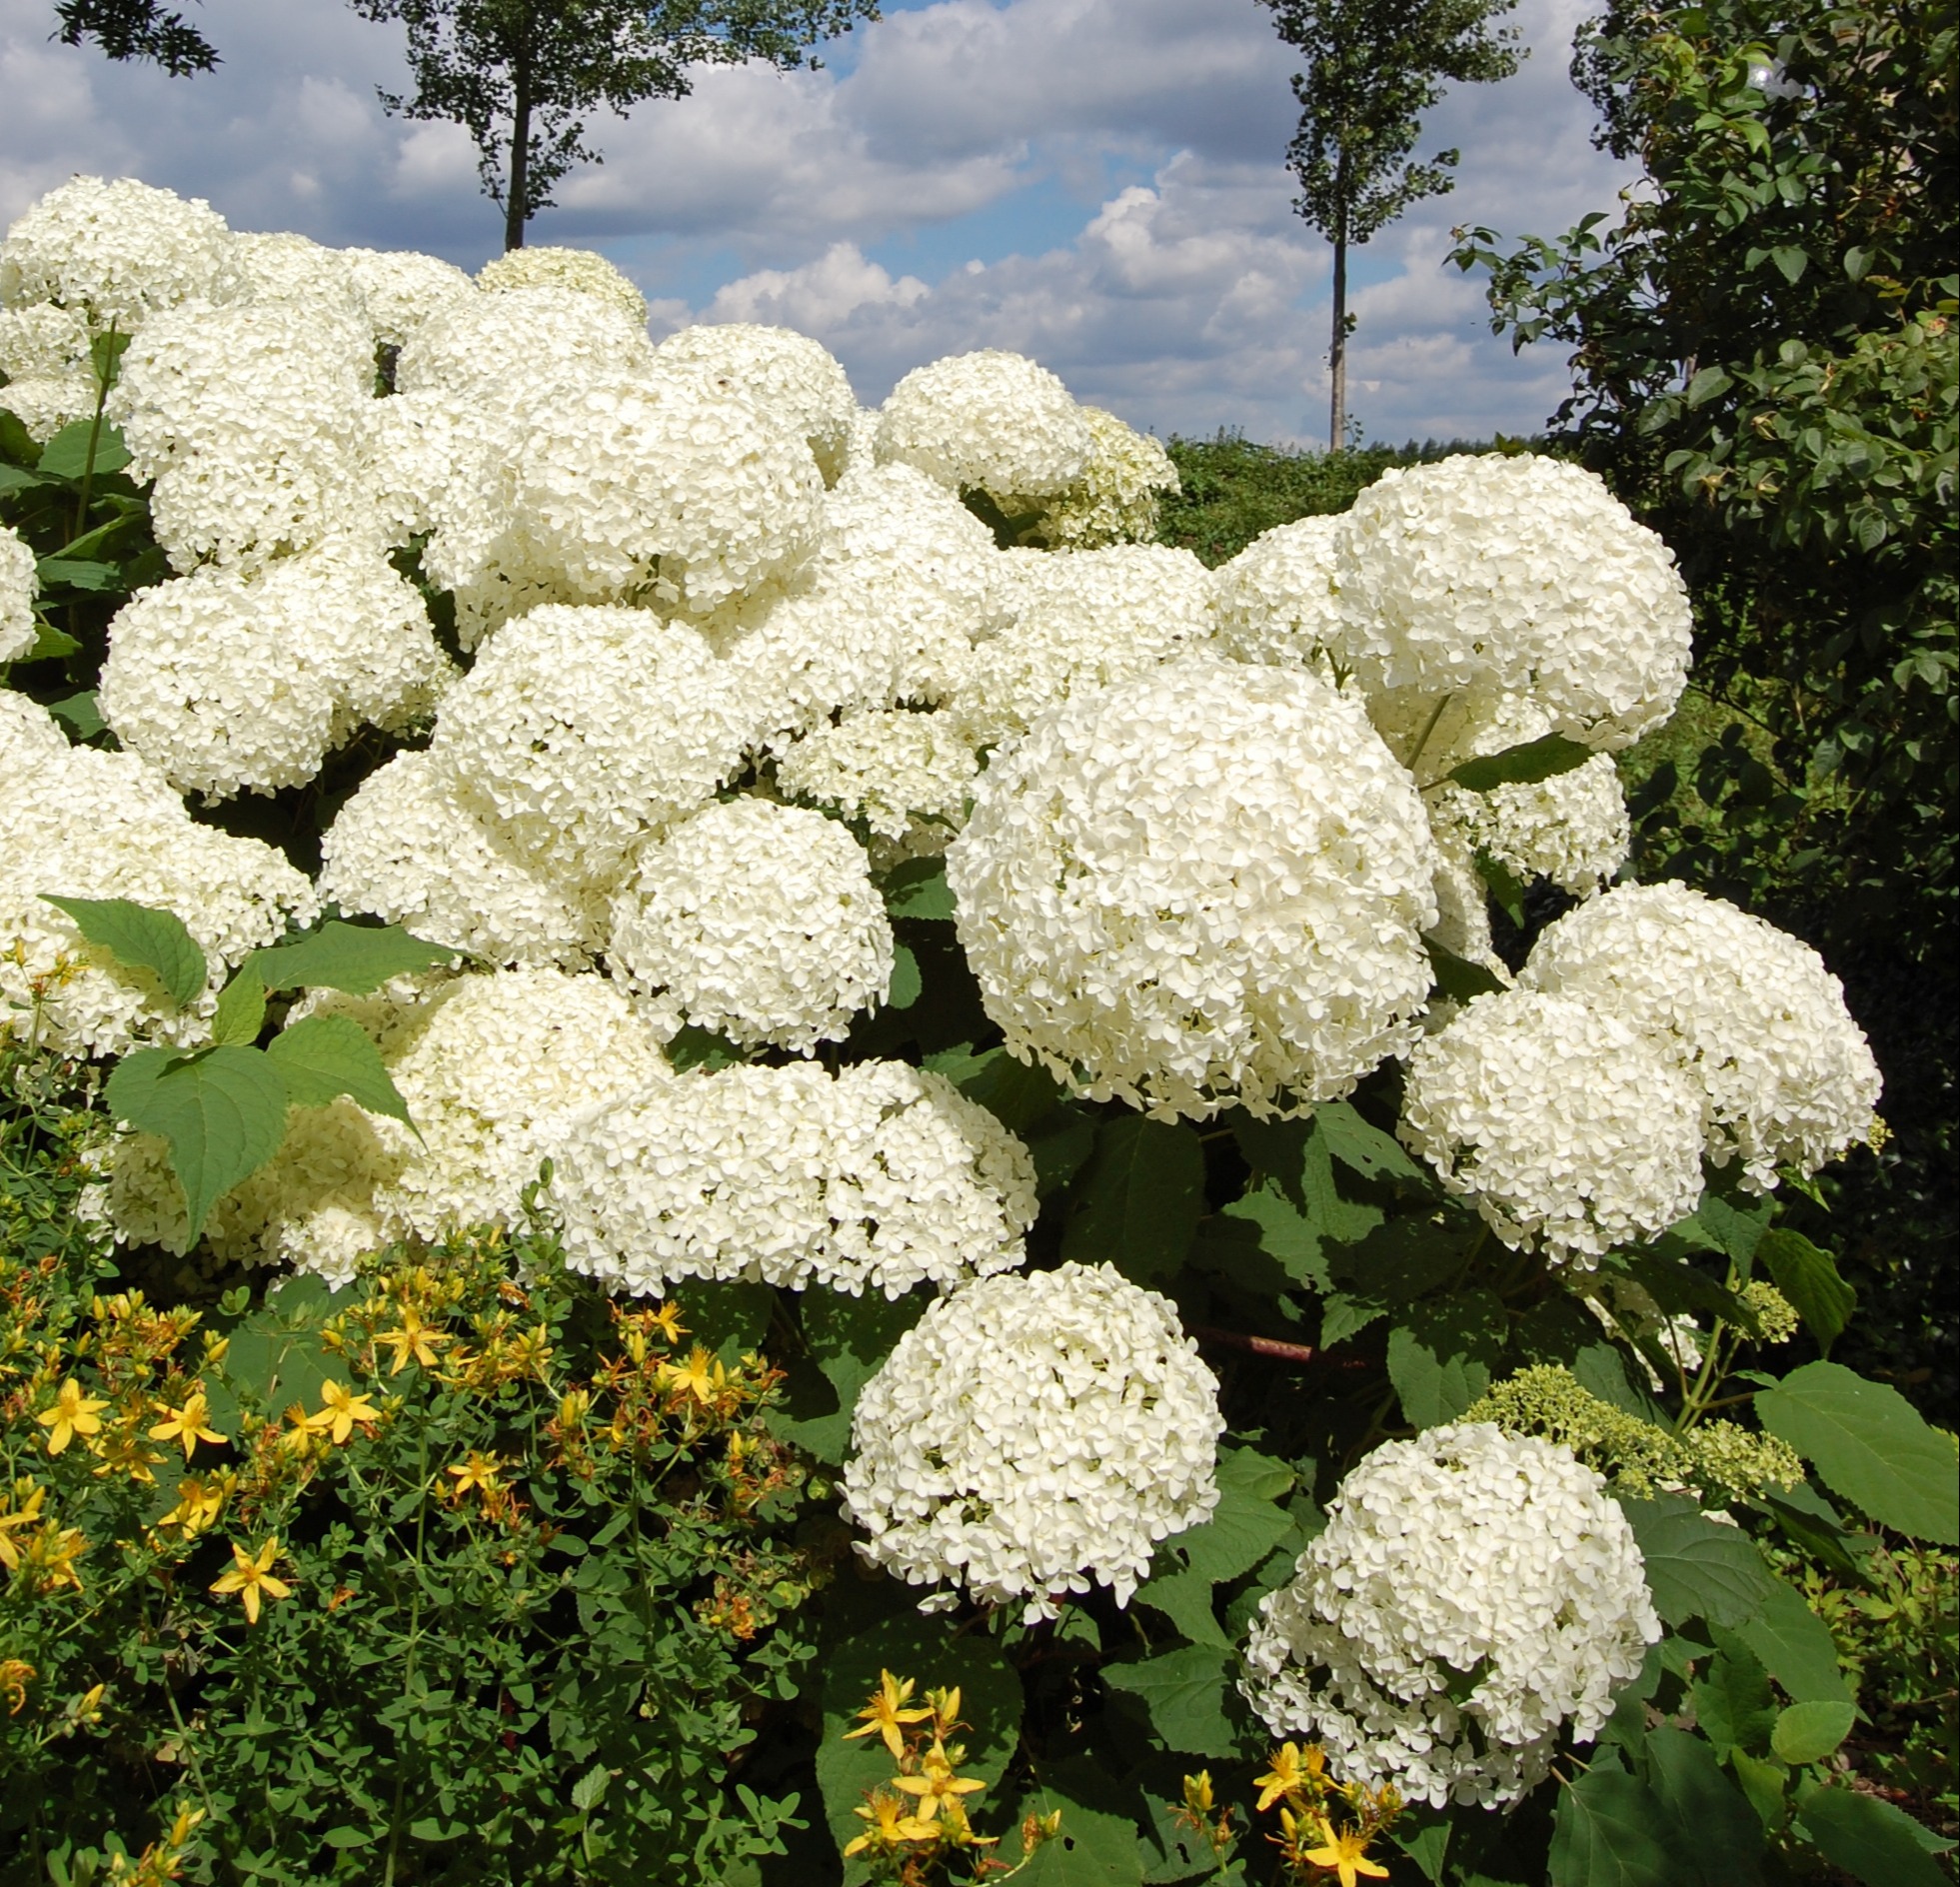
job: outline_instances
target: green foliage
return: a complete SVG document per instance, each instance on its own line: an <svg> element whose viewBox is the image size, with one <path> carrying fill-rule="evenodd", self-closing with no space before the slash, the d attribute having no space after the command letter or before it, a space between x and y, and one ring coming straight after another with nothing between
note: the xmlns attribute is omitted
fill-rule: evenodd
<svg viewBox="0 0 1960 1887"><path fill-rule="evenodd" d="M174 77L214 70L220 59L211 44L177 11L165 8L159 0L57 0L58 39L71 46L93 40L108 58L118 61L140 60L154 63Z"/></svg>

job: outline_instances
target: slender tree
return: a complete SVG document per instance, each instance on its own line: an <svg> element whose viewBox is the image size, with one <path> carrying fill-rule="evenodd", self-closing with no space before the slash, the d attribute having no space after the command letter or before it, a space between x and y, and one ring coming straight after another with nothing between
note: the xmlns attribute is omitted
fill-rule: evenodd
<svg viewBox="0 0 1960 1887"><path fill-rule="evenodd" d="M1491 20L1512 10L1516 0L1260 0L1272 10L1278 34L1306 63L1291 81L1302 115L1287 156L1301 189L1294 208L1334 246L1329 450L1341 448L1346 420L1346 344L1354 325L1346 306L1348 248L1365 242L1417 200L1451 190L1459 152L1445 149L1427 164L1413 159L1422 113L1441 98L1445 81L1487 82L1512 76L1521 58L1515 28L1492 29Z"/></svg>
<svg viewBox="0 0 1960 1887"><path fill-rule="evenodd" d="M506 249L522 246L530 218L553 203L552 188L578 165L603 161L585 141L586 121L601 107L624 113L645 99L687 96L692 66L763 60L783 71L816 64L808 48L877 15L877 0L349 0L368 20L404 23L415 90L410 95L381 94L385 107L408 118L464 124L477 144L485 193L504 210Z"/></svg>
<svg viewBox="0 0 1960 1887"><path fill-rule="evenodd" d="M93 40L108 57L116 61L146 60L157 64L174 77L213 70L220 60L213 46L177 11L168 9L158 0L60 0L56 7L57 31L54 37L71 46Z"/></svg>

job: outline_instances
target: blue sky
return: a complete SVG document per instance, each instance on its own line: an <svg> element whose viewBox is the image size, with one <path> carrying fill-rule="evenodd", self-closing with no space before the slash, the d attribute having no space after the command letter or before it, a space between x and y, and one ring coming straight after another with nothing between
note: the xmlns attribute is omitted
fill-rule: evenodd
<svg viewBox="0 0 1960 1887"><path fill-rule="evenodd" d="M1293 215L1283 152L1295 118L1288 55L1255 0L909 0L828 50L824 71L786 76L755 68L703 72L692 96L593 127L607 163L570 179L532 238L598 247L633 273L654 305L657 331L697 318L779 321L815 335L839 354L868 404L921 361L980 346L1006 346L1042 359L1078 394L1160 433L1208 434L1223 425L1272 442L1324 440L1327 247ZM338 0L207 0L197 15L226 60L218 74L182 82L48 43L51 0L0 0L0 221L75 170L131 175L207 198L239 228L295 228L326 242L425 248L475 267L498 243L499 218L477 192L474 150L460 130L388 119L374 89L404 82L399 29L364 23ZM1521 0L1514 18L1534 54L1510 82L1456 91L1431 114L1422 149L1461 148L1458 189L1416 209L1357 255L1351 403L1371 438L1463 437L1533 430L1566 391L1562 359L1542 347L1519 359L1489 335L1479 287L1442 265L1453 223L1553 234L1590 209L1611 210L1629 174L1589 146L1590 112L1564 70L1584 0Z"/></svg>

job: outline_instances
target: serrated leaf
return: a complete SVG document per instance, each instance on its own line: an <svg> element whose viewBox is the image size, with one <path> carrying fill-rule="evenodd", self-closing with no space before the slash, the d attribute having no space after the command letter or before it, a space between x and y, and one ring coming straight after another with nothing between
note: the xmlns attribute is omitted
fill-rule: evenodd
<svg viewBox="0 0 1960 1887"><path fill-rule="evenodd" d="M285 1082L292 1103L309 1106L325 1105L344 1093L367 1111L391 1117L413 1127L405 1099L397 1088L373 1040L348 1015L311 1015L292 1023L275 1036L264 1052Z"/></svg>
<svg viewBox="0 0 1960 1887"><path fill-rule="evenodd" d="M780 1415L771 1417L772 1427L830 1464L842 1463L849 1451L850 1429L858 1395L901 1336L920 1319L932 1298L916 1291L893 1301L874 1289L856 1297L838 1291L812 1290L801 1299L802 1328L812 1358L830 1384L838 1405L835 1413L798 1419Z"/></svg>
<svg viewBox="0 0 1960 1887"><path fill-rule="evenodd" d="M1325 1103L1316 1110L1314 1118L1333 1158L1370 1179L1385 1173L1393 1177L1420 1180L1427 1176L1393 1136L1370 1124L1346 1101Z"/></svg>
<svg viewBox="0 0 1960 1887"><path fill-rule="evenodd" d="M1189 1568L1176 1567L1151 1577L1137 1588L1131 1603L1152 1607L1163 1614L1183 1637L1194 1644L1226 1649L1232 1642L1218 1622L1212 1605L1214 1581Z"/></svg>
<svg viewBox="0 0 1960 1887"><path fill-rule="evenodd" d="M1856 1710L1850 1702L1811 1701L1794 1703L1779 1713L1771 1734L1771 1750L1781 1760L1795 1767L1824 1761L1840 1746L1855 1721Z"/></svg>
<svg viewBox="0 0 1960 1887"><path fill-rule="evenodd" d="M1594 750L1555 732L1490 756L1471 758L1452 769L1447 778L1469 792L1484 793L1507 784L1534 784L1574 770L1591 758Z"/></svg>
<svg viewBox="0 0 1960 1887"><path fill-rule="evenodd" d="M43 900L71 917L86 942L108 950L121 963L153 972L174 1004L180 1008L203 992L208 974L205 953L175 913L145 907L123 899L94 900L43 894Z"/></svg>
<svg viewBox="0 0 1960 1887"><path fill-rule="evenodd" d="M1713 1749L1706 1741L1667 1725L1649 1730L1645 1740L1647 1780L1673 1832L1672 1846L1682 1862L1682 1880L1698 1878L1707 1887L1755 1887L1762 1877L1763 1834L1760 1819L1748 1801L1723 1772Z"/></svg>
<svg viewBox="0 0 1960 1887"><path fill-rule="evenodd" d="M912 1007L923 991L924 982L917 956L909 947L902 944L895 945L893 966L886 1006L902 1010Z"/></svg>
<svg viewBox="0 0 1960 1887"><path fill-rule="evenodd" d="M263 1027L266 1010L266 993L263 983L248 964L243 966L220 993L212 1023L213 1040L222 1044L253 1045Z"/></svg>
<svg viewBox="0 0 1960 1887"><path fill-rule="evenodd" d="M1370 1204L1343 1199L1333 1173L1332 1153L1326 1137L1315 1120L1304 1142L1296 1181L1302 1208L1320 1239L1338 1244L1357 1245L1384 1224L1381 1210Z"/></svg>
<svg viewBox="0 0 1960 1887"><path fill-rule="evenodd" d="M1204 1154L1196 1132L1186 1124L1157 1121L1137 1113L1104 1121L1097 1129L1094 1149L1073 1187L1075 1209L1063 1228L1062 1257L1089 1263L1108 1261L1136 1282L1154 1282L1168 1277L1182 1264L1203 1209Z"/></svg>
<svg viewBox="0 0 1960 1887"><path fill-rule="evenodd" d="M1801 1828L1832 1863L1869 1887L1948 1887L1946 1875L1932 1857L1953 1847L1887 1801L1839 1784L1813 1792L1801 1805Z"/></svg>
<svg viewBox="0 0 1960 1887"><path fill-rule="evenodd" d="M200 1233L215 1201L272 1158L284 1138L287 1103L286 1083L264 1052L251 1048L223 1044L188 1058L166 1049L141 1050L123 1058L106 1084L105 1098L120 1118L167 1141L171 1164L185 1195L192 1238Z"/></svg>
<svg viewBox="0 0 1960 1887"><path fill-rule="evenodd" d="M1332 1275L1353 1285L1355 1294L1388 1306L1407 1304L1453 1276L1461 1267L1465 1249L1460 1231L1449 1222L1431 1216L1411 1213L1390 1220L1358 1243L1327 1254Z"/></svg>
<svg viewBox="0 0 1960 1887"><path fill-rule="evenodd" d="M1739 1786L1757 1814L1759 1821L1766 1832L1779 1832L1788 1820L1788 1803L1784 1792L1788 1772L1772 1761L1754 1756L1738 1747L1727 1750L1727 1760Z"/></svg>
<svg viewBox="0 0 1960 1887"><path fill-rule="evenodd" d="M103 733L106 727L98 708L95 693L85 691L50 705L49 713L67 724L75 740L88 741Z"/></svg>
<svg viewBox="0 0 1960 1887"><path fill-rule="evenodd" d="M1550 1887L1678 1887L1680 1876L1674 1860L1655 1832L1662 1820L1661 1805L1644 1783L1603 1757L1557 1793L1549 1860Z"/></svg>
<svg viewBox="0 0 1960 1887"><path fill-rule="evenodd" d="M1030 1814L1061 1816L1058 1835L1038 1846L1022 1872L1018 1864L1021 1851L1011 1837L992 1857L1014 1866L1014 1887L1142 1887L1149 1853L1138 1826L1148 1826L1149 1801L1123 1789L1086 1756L1042 1765L1037 1785L1015 1804L1015 1822ZM1151 1880L1183 1879L1183 1873L1150 1873Z"/></svg>
<svg viewBox="0 0 1960 1887"><path fill-rule="evenodd" d="M1240 1754L1238 1733L1225 1712L1232 1677L1230 1654L1208 1645L1187 1645L1135 1662L1105 1665L1100 1674L1107 1687L1139 1698L1153 1731L1168 1751L1226 1761Z"/></svg>
<svg viewBox="0 0 1960 1887"><path fill-rule="evenodd" d="M744 1058L740 1050L723 1035L694 1024L689 1024L680 1029L666 1044L665 1053L670 1064L677 1072L699 1067L711 1071L741 1062Z"/></svg>
<svg viewBox="0 0 1960 1887"><path fill-rule="evenodd" d="M1797 1701L1845 1702L1850 1696L1838 1663L1835 1642L1829 1630L1796 1589L1780 1578L1774 1578L1757 1616L1736 1627L1733 1635L1750 1649L1788 1696Z"/></svg>
<svg viewBox="0 0 1960 1887"><path fill-rule="evenodd" d="M1755 1251L1777 1289L1785 1296L1826 1353L1847 1324L1857 1301L1855 1291L1839 1274L1833 1256L1788 1228L1773 1228L1762 1234Z"/></svg>
<svg viewBox="0 0 1960 1887"><path fill-rule="evenodd" d="M1664 1493L1648 1499L1620 1499L1642 1554L1648 1583L1658 1614L1672 1626L1695 1618L1737 1630L1759 1615L1773 1585L1772 1575L1750 1539L1739 1528L1705 1518L1695 1500Z"/></svg>
<svg viewBox="0 0 1960 1887"><path fill-rule="evenodd" d="M905 860L885 877L883 891L887 910L890 917L929 921L952 921L956 914L953 893L947 884L943 858Z"/></svg>
<svg viewBox="0 0 1960 1887"><path fill-rule="evenodd" d="M77 653L82 645L74 638L44 619L36 622L36 640L26 655L16 660L35 662L65 657Z"/></svg>
<svg viewBox="0 0 1960 1887"><path fill-rule="evenodd" d="M358 995L371 993L393 977L427 970L450 962L458 953L452 948L426 944L398 927L362 927L331 920L316 932L282 944L255 951L246 959L270 990L323 986Z"/></svg>
<svg viewBox="0 0 1960 1887"><path fill-rule="evenodd" d="M1332 1288L1318 1237L1309 1221L1286 1201L1275 1183L1268 1181L1222 1208L1224 1217L1240 1220L1256 1228L1258 1248L1275 1261L1293 1281L1323 1293Z"/></svg>
<svg viewBox="0 0 1960 1887"><path fill-rule="evenodd" d="M605 1797L612 1779L611 1771L602 1763L597 1763L574 1783L571 1793L572 1806L583 1813L589 1812Z"/></svg>
<svg viewBox="0 0 1960 1887"><path fill-rule="evenodd" d="M62 588L97 594L120 592L126 588L123 572L119 565L97 560L49 557L38 561L37 574L43 594L55 589Z"/></svg>
<svg viewBox="0 0 1960 1887"><path fill-rule="evenodd" d="M1766 1751L1777 1714L1766 1667L1744 1639L1736 1634L1715 1626L1713 1633L1718 1648L1704 1675L1694 1681L1691 1688L1697 1722L1719 1754L1735 1746L1757 1752Z"/></svg>
<svg viewBox="0 0 1960 1887"><path fill-rule="evenodd" d="M130 454L117 428L105 421L98 427L93 418L73 421L55 433L41 450L37 469L51 477L77 481L91 470L91 441L93 435L93 473L98 476L123 469L130 463Z"/></svg>
<svg viewBox="0 0 1960 1887"><path fill-rule="evenodd" d="M1800 1367L1774 1388L1757 1392L1754 1408L1763 1426L1809 1459L1827 1486L1882 1524L1919 1539L1943 1545L1960 1544L1960 1505L1953 1438L1934 1431L1904 1397L1887 1385L1872 1382L1835 1363L1820 1360Z"/></svg>
<svg viewBox="0 0 1960 1887"><path fill-rule="evenodd" d="M1488 1290L1463 1291L1438 1303L1414 1305L1388 1336L1387 1367L1406 1420L1419 1430L1452 1421L1481 1397L1488 1388L1503 1351L1508 1322L1501 1302Z"/></svg>
<svg viewBox="0 0 1960 1887"><path fill-rule="evenodd" d="M1452 951L1431 938L1423 938L1424 946L1429 958L1436 987L1444 996L1465 1004L1482 994L1499 992L1506 986L1500 977L1485 966Z"/></svg>
<svg viewBox="0 0 1960 1887"><path fill-rule="evenodd" d="M1318 1346L1324 1349L1335 1347L1386 1314L1388 1307L1384 1304L1334 1290L1324 1300Z"/></svg>
<svg viewBox="0 0 1960 1887"><path fill-rule="evenodd" d="M1697 1227L1746 1272L1753 1259L1753 1254L1776 1208L1774 1199L1763 1199L1745 1210L1715 1192L1705 1192L1692 1217Z"/></svg>

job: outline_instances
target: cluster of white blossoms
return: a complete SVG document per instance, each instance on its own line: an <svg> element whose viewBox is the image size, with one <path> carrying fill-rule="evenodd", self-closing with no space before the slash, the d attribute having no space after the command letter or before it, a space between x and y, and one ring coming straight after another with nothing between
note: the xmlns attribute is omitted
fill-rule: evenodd
<svg viewBox="0 0 1960 1887"><path fill-rule="evenodd" d="M780 792L863 823L871 837L874 866L943 853L961 827L980 768L973 747L958 734L950 717L902 710L874 710L852 714L781 749L776 758L776 782Z"/></svg>
<svg viewBox="0 0 1960 1887"><path fill-rule="evenodd" d="M0 524L0 664L13 662L29 654L39 637L34 605L39 586L37 561L32 550L11 527Z"/></svg>
<svg viewBox="0 0 1960 1887"><path fill-rule="evenodd" d="M843 474L859 409L848 378L838 360L817 342L785 328L747 323L697 324L672 334L655 349L654 360L663 368L702 375L727 391L742 394L790 426L807 443L828 485L835 485Z"/></svg>
<svg viewBox="0 0 1960 1887"><path fill-rule="evenodd" d="M1054 498L1080 479L1091 452L1091 432L1083 413L1057 377L1022 356L992 349L938 360L909 372L897 385L881 412L876 444L878 462L910 464L951 490L984 492L995 501Z"/></svg>
<svg viewBox="0 0 1960 1887"><path fill-rule="evenodd" d="M485 265L476 276L478 288L493 292L551 286L571 290L609 304L624 313L636 326L644 327L649 313L644 296L621 269L596 252L561 246L539 245L510 250Z"/></svg>
<svg viewBox="0 0 1960 1887"><path fill-rule="evenodd" d="M1517 1800L1547 1774L1560 1732L1589 1743L1609 1716L1614 1690L1636 1675L1660 1632L1631 1528L1599 1476L1560 1445L1470 1422L1379 1446L1349 1473L1290 1584L1264 1599L1245 1651L1244 1693L1273 1736L1313 1739L1342 1783L1394 1785L1404 1797L1439 1809L1454 1801L1497 1806Z"/></svg>
<svg viewBox="0 0 1960 1887"><path fill-rule="evenodd" d="M366 724L399 734L428 717L454 670L433 636L421 596L367 544L329 544L250 571L214 565L140 593L115 616L98 692L99 712L125 745L156 765L179 791L217 799L305 784L318 774L326 756Z"/></svg>
<svg viewBox="0 0 1960 1887"><path fill-rule="evenodd" d="M743 799L706 807L641 850L637 876L614 903L608 960L630 985L671 1007L676 1016L746 1046L771 1044L812 1053L820 1042L843 1039L858 1011L881 1004L889 993L896 944L865 851L844 826L814 811Z"/></svg>
<svg viewBox="0 0 1960 1887"><path fill-rule="evenodd" d="M1152 436L1138 433L1109 412L1086 405L1079 409L1091 435L1087 457L1076 481L1047 503L1030 537L1053 550L1086 550L1124 543L1145 543L1156 536L1161 499L1180 490L1179 475L1165 448Z"/></svg>
<svg viewBox="0 0 1960 1887"><path fill-rule="evenodd" d="M1617 1016L1529 988L1514 988L1476 998L1440 1032L1421 1041L1409 1057L1400 1131L1404 1142L1432 1164L1448 1191L1468 1197L1505 1242L1528 1250L1543 1246L1554 1259L1586 1267L1614 1246L1654 1236L1693 1211L1702 1191L1701 1097L1673 1062Z"/></svg>
<svg viewBox="0 0 1960 1887"><path fill-rule="evenodd" d="M1102 1584L1126 1605L1159 1541L1207 1519L1216 1505L1215 1448L1223 1429L1215 1382L1166 1298L1128 1282L1112 1266L1069 1263L1051 1271L986 1278L938 1301L900 1340L858 1397L843 1488L845 1515L867 1534L856 1548L869 1562L913 1584L941 1587L924 1609L953 1605L963 1592L985 1605L1022 1604L1025 1621L1055 1616L1063 1597Z"/></svg>
<svg viewBox="0 0 1960 1887"><path fill-rule="evenodd" d="M1881 1079L1868 1042L1846 1009L1841 983L1807 944L1734 907L1678 884L1622 887L1561 918L1538 939L1521 978L1525 984L1617 1017L1638 1031L1684 1074L1699 1096L1706 1154L1718 1167L1737 1160L1744 1183L1759 1192L1775 1187L1779 1165L1808 1175L1871 1133Z"/></svg>
<svg viewBox="0 0 1960 1887"><path fill-rule="evenodd" d="M277 943L291 923L305 925L320 914L314 886L269 846L197 824L161 774L139 757L72 746L49 714L18 694L0 690L0 1012L9 1031L74 1054L117 1055L146 1040L193 1046L207 1040L218 991L231 968L252 949ZM72 919L44 901L44 895L83 899L121 899L178 913L207 957L207 988L179 1009L151 971L123 966L106 950L85 942Z"/></svg>
<svg viewBox="0 0 1960 1887"><path fill-rule="evenodd" d="M1022 1236L1037 1210L1031 1156L989 1111L964 1096L942 1076L898 1061L848 1064L835 1075L816 1065L738 1066L661 1081L581 1117L553 1186L573 1266L629 1291L658 1291L683 1278L757 1279L785 1288L829 1287L857 1295L874 1288L895 1299L923 1281L945 1288L1022 1263Z"/></svg>
<svg viewBox="0 0 1960 1887"><path fill-rule="evenodd" d="M1300 1110L1346 1093L1363 1073L1411 1044L1432 977L1420 934L1435 920L1432 847L1417 791L1353 702L1308 673L1193 660L1069 701L1044 716L980 779L969 825L947 854L961 940L988 1009L1012 1049L1097 1098L1118 1096L1161 1117L1203 1118L1234 1102L1259 1115Z"/></svg>
<svg viewBox="0 0 1960 1887"><path fill-rule="evenodd" d="M66 425L93 415L99 395L91 357L91 332L85 311L48 302L12 308L0 306L0 371L8 380L0 390L0 409L12 414L35 442L44 444Z"/></svg>

